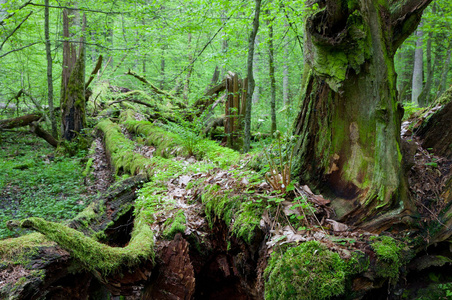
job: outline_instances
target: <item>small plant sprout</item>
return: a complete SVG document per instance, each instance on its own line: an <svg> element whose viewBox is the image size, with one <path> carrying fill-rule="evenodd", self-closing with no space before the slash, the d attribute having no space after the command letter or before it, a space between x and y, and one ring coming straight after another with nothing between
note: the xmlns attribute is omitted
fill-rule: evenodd
<svg viewBox="0 0 452 300"><path fill-rule="evenodd" d="M294 151L294 147L291 147L290 156L287 154L283 156L282 146L281 139L281 134L279 130L275 130L274 136L277 142L279 155L279 166L277 163L275 157L270 155L270 150L265 147L261 139L261 133L256 134L263 149L266 157L269 163L270 171L265 174L265 178L267 182L274 190L280 192L278 193L284 194L287 192L291 182L291 168L293 155ZM290 139L291 142L294 138L293 136ZM285 151L287 153L290 151Z"/></svg>

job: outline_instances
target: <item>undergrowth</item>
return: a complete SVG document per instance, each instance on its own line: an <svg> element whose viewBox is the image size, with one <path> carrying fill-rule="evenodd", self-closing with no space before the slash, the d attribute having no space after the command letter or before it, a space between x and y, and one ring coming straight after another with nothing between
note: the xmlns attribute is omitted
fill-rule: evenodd
<svg viewBox="0 0 452 300"><path fill-rule="evenodd" d="M0 152L0 221L0 239L17 235L6 227L6 222L13 219L21 219L34 216L43 218L50 221L60 221L70 219L87 206L89 201L84 193L86 192L82 177L83 165L81 159L82 153L77 157L54 157L52 148L42 140L25 132L2 132L3 137Z"/></svg>

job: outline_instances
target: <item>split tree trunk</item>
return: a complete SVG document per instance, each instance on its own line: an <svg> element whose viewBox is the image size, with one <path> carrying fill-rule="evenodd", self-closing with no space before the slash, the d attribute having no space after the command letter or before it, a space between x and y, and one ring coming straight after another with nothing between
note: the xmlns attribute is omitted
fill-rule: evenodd
<svg viewBox="0 0 452 300"><path fill-rule="evenodd" d="M69 36L70 23L67 10L63 10L63 32L66 40L63 43L63 62L62 81L61 96L62 118L62 136L66 141L71 141L86 127L85 104L85 49L83 35L80 39L79 49L77 50L75 44L69 41L70 35ZM82 32L86 25L86 20L84 16Z"/></svg>
<svg viewBox="0 0 452 300"><path fill-rule="evenodd" d="M397 102L394 56L397 48L416 29L423 10L432 0L402 1L392 8L393 1L364 0L359 2L326 0L323 8L313 11L306 19L305 56L307 72L304 81L301 109L295 123L295 134L300 136L297 145L298 173L301 179L337 197L332 203L340 218L372 230L381 231L398 221L414 207L407 194L406 178L402 166L402 155L400 149L400 127L403 110ZM391 209L393 214L380 214Z"/></svg>

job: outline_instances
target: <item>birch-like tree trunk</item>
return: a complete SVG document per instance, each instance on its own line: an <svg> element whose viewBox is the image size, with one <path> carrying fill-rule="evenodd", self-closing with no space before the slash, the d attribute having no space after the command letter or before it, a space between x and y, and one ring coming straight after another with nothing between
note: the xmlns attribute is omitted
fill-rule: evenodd
<svg viewBox="0 0 452 300"><path fill-rule="evenodd" d="M243 152L247 153L250 149L251 135L251 120L252 100L255 84L253 72L253 64L254 50L255 40L259 26L259 20L261 4L261 0L255 0L255 11L253 23L253 28L250 34L248 43L249 47L248 51L247 68L248 85L247 94L246 111L244 120L245 124L244 129L244 147Z"/></svg>
<svg viewBox="0 0 452 300"><path fill-rule="evenodd" d="M411 99L414 104L419 105L418 98L422 91L423 85L423 47L422 49L423 41L423 32L419 28L416 32L416 36L417 36L415 52L414 61L413 73L412 88L412 92Z"/></svg>

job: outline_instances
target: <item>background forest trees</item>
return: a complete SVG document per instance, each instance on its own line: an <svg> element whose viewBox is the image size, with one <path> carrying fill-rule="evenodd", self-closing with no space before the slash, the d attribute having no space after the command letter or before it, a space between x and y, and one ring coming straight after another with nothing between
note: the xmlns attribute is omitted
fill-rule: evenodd
<svg viewBox="0 0 452 300"><path fill-rule="evenodd" d="M173 1L147 1L122 1L110 3L89 0L78 4L79 12L87 14L86 55L86 71L92 70L99 55L104 55L104 68L101 79L111 85L131 88L142 88L139 81L123 74L130 68L161 88L181 94L189 102L200 98L216 67L221 70L220 79L228 71L236 72L241 77L246 77L248 40L252 28L254 4L248 1L214 1L200 0L187 2ZM300 91L300 81L303 70L302 42L303 38L302 28L305 0L263 2L262 9L270 12L271 16L261 13L261 23L255 45L254 71L256 83L255 110L253 114L252 130L271 131L271 93L270 48L274 51L273 64L275 68L277 127L284 131L292 124L286 119L292 117L288 104L298 105L297 97ZM0 98L2 102L12 99L21 89L26 91L18 101L25 107L33 108L37 105L48 105L48 92L46 78L42 75L46 68L46 60L44 22L44 1L3 1L2 16L0 66L5 71L0 74ZM400 98L404 101L410 102L412 88L421 90L420 105L425 105L442 93L450 84L452 76L449 71L452 46L448 37L452 21L452 10L447 0L440 0L431 5L425 13L417 35L413 34L399 49L395 59ZM50 1L50 50L53 66L54 95L60 95L63 38L62 33L62 8L71 6L70 1ZM423 70L422 87L413 87L414 65L414 55L417 41L422 46ZM59 97L55 98L55 107L59 106ZM269 47L270 38L274 46Z"/></svg>

